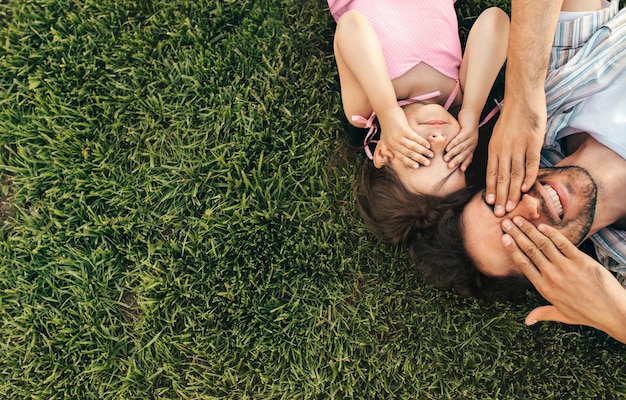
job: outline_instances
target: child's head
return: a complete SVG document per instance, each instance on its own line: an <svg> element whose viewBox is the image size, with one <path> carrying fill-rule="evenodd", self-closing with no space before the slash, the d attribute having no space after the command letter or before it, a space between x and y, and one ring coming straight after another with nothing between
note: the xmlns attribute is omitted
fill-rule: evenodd
<svg viewBox="0 0 626 400"><path fill-rule="evenodd" d="M378 142L372 155L374 167L379 168L390 169L404 187L411 193L444 196L463 188L466 186L465 173L458 168L452 169L448 168L448 164L443 158L445 154L445 148L460 131L460 126L456 118L444 108L438 104L413 103L403 107L409 126L416 132L430 143L430 149L434 154L429 166L421 166L416 169L410 168L393 155L387 144L382 139Z"/></svg>
<svg viewBox="0 0 626 400"><path fill-rule="evenodd" d="M420 194L409 191L389 168L375 168L368 159L361 167L353 188L357 207L369 231L375 235L379 240L392 245L409 245L420 232L427 232L435 228L443 216L449 209L450 204L457 204L459 198L468 197L464 194L470 189L466 187L444 196L437 196L430 194Z"/></svg>

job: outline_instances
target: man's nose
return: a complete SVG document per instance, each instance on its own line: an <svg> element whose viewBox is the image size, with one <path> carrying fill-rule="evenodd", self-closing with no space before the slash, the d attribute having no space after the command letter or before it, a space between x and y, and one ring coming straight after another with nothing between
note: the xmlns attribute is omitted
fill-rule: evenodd
<svg viewBox="0 0 626 400"><path fill-rule="evenodd" d="M507 217L511 218L518 215L523 217L528 220L534 220L539 219L541 215L540 208L540 200L528 193L523 195L521 200L513 211Z"/></svg>

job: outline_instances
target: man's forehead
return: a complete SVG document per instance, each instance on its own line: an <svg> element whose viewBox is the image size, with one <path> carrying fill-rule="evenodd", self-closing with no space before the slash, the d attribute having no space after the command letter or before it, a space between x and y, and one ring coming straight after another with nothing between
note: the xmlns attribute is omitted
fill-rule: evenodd
<svg viewBox="0 0 626 400"><path fill-rule="evenodd" d="M500 220L493 213L493 206L485 202L485 190L482 190L473 196L464 209L462 219L462 226L465 248L479 270L487 275L496 276L505 276L514 273L511 260L507 253L502 246L500 240L502 233L500 225Z"/></svg>
<svg viewBox="0 0 626 400"><path fill-rule="evenodd" d="M466 205L463 210L461 218L460 229L465 242L471 241L476 238L476 234L480 232L482 226L489 223L489 209L485 206L484 197L484 189L474 195Z"/></svg>

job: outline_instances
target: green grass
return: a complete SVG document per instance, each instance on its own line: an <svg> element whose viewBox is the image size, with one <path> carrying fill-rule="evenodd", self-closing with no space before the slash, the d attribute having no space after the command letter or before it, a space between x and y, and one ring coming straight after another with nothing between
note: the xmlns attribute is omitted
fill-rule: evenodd
<svg viewBox="0 0 626 400"><path fill-rule="evenodd" d="M403 251L379 245L367 232L356 211L350 187L359 160L346 146L337 75L332 52L333 21L322 0L258 0L167 1L131 0L38 1L0 0L0 216L5 220L0 235L0 397L8 399L511 399L608 399L626 396L626 348L596 330L546 323L530 328L523 325L524 315L541 301L531 293L517 303L482 304L420 283ZM464 32L481 8L494 3L473 1L460 4Z"/></svg>

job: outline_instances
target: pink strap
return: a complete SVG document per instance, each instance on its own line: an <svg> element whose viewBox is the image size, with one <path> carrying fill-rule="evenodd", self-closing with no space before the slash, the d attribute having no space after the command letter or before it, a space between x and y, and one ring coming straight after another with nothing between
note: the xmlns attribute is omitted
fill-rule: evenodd
<svg viewBox="0 0 626 400"><path fill-rule="evenodd" d="M457 78L455 87L448 98L444 106L445 109L448 110L454 101L458 92L460 88L460 83L458 79Z"/></svg>
<svg viewBox="0 0 626 400"><path fill-rule="evenodd" d="M480 123L478 127L480 128L484 125L496 115L502 108L503 103L504 101L503 100L499 102L498 101L494 99L496 105L492 111L488 113L485 117Z"/></svg>
<svg viewBox="0 0 626 400"><path fill-rule="evenodd" d="M352 121L362 123L366 126L363 127L369 129L365 136L363 144L364 150L367 156L371 160L373 160L373 155L369 147L369 143L377 143L379 140L373 140L374 135L377 133L378 129L377 125L373 122L376 116L375 112L372 112L371 116L367 119L361 116L357 115L352 115Z"/></svg>
<svg viewBox="0 0 626 400"><path fill-rule="evenodd" d="M401 107L410 104L418 102L423 101L437 97L441 95L441 91L435 91L422 95L421 95L398 101L398 105Z"/></svg>
<svg viewBox="0 0 626 400"><path fill-rule="evenodd" d="M353 122L359 122L364 124L364 128L369 129L365 136L363 144L364 150L367 156L371 160L373 160L373 154L369 148L369 144L378 142L378 140L374 140L373 138L378 131L378 127L375 122L376 114L373 110L369 118L367 118L357 115L353 115L351 118ZM410 104L431 99L441 95L441 91L435 91L422 95L421 95L398 101L398 105L401 107ZM446 101L444 107L447 111L454 101L460 89L460 83L457 79L455 87ZM479 127L483 125L490 119L492 118L499 109L497 106L483 121Z"/></svg>

